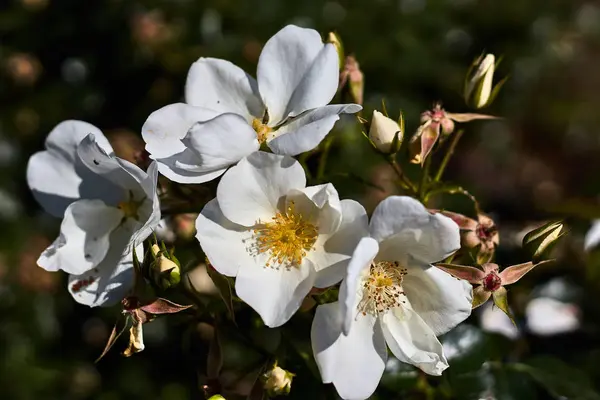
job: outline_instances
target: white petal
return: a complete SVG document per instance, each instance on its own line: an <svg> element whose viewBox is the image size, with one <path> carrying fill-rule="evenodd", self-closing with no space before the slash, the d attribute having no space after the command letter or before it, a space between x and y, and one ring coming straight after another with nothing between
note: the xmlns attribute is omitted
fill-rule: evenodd
<svg viewBox="0 0 600 400"><path fill-rule="evenodd" d="M188 75L185 90L186 102L191 105L210 109L218 113L237 113L251 122L253 118L262 118L265 109L258 93L257 84L255 80L241 69L228 61L211 58L201 58L191 66Z"/></svg>
<svg viewBox="0 0 600 400"><path fill-rule="evenodd" d="M342 335L339 329L340 315L337 302L318 306L316 311L311 330L311 340L314 356L320 371L324 383L333 383L340 396L344 399L364 400L373 394L383 374L387 357L387 350L381 329L374 316L358 316L353 322L352 330L348 336Z"/></svg>
<svg viewBox="0 0 600 400"><path fill-rule="evenodd" d="M290 268L282 267L278 269L256 265L241 265L238 271L235 286L237 295L259 314L266 326L273 327L280 326L287 322L298 309L313 286L315 275L314 268L309 260L304 259L300 267L294 267Z"/></svg>
<svg viewBox="0 0 600 400"><path fill-rule="evenodd" d="M488 302L481 307L480 320L480 324L483 331L501 334L510 339L517 339L520 335L519 329L513 324L508 316L501 310L494 305L493 302Z"/></svg>
<svg viewBox="0 0 600 400"><path fill-rule="evenodd" d="M339 75L339 60L335 47L331 44L324 45L320 36L315 30L302 28L289 24L268 40L263 49L258 62L257 75L261 97L268 110L270 125L279 124L289 116L296 116L307 110L325 105L329 103L337 90Z"/></svg>
<svg viewBox="0 0 600 400"><path fill-rule="evenodd" d="M460 248L460 237L458 225L449 218L439 213L433 214L429 213L419 201L407 196L389 196L378 205L373 213L370 224L371 235L381 243L380 258L391 261L404 260L407 255L425 263L432 263L442 260Z"/></svg>
<svg viewBox="0 0 600 400"><path fill-rule="evenodd" d="M183 151L185 147L181 140L186 135L188 131L196 122L209 120L220 114L215 111L200 107L196 107L183 103L174 103L166 106L152 113L148 118L142 127L142 136L146 144L146 149L151 155L155 159L168 157Z"/></svg>
<svg viewBox="0 0 600 400"><path fill-rule="evenodd" d="M183 152L175 154L169 157L158 159L158 170L162 175L175 182L189 184L207 182L217 178L225 172L227 168L212 170L207 171L200 166L201 162L196 152L186 148Z"/></svg>
<svg viewBox="0 0 600 400"><path fill-rule="evenodd" d="M257 138L257 134L247 122L239 115L230 113L221 115L208 121L197 123L191 128L186 136L182 141L189 149L197 153L200 161L199 167L207 171L212 171L222 169L234 164L244 157L258 150L260 146Z"/></svg>
<svg viewBox="0 0 600 400"><path fill-rule="evenodd" d="M142 188L146 196L138 211L139 221L135 221L143 223L141 227L137 227L131 238L132 246L136 246L140 244L156 230L161 220L161 213L159 200L157 194L158 163L152 162L146 173L147 175L141 183Z"/></svg>
<svg viewBox="0 0 600 400"><path fill-rule="evenodd" d="M584 251L588 251L592 249L597 246L600 242L600 220L596 220L592 222L592 225L585 235L584 244Z"/></svg>
<svg viewBox="0 0 600 400"><path fill-rule="evenodd" d="M387 344L394 355L401 361L413 365L428 374L433 375L440 375L448 366L447 360L443 353L442 345L436 337L434 333L416 312L407 307L403 307L402 311L396 311L396 313L401 313L400 318L392 311L386 312L380 320L385 338Z"/></svg>
<svg viewBox="0 0 600 400"><path fill-rule="evenodd" d="M60 237L47 249L40 256L38 263L42 268L52 271L60 269L73 274L80 274L97 266L103 261L109 249L110 243L109 239L110 235L120 223L124 214L118 209L108 206L99 200L80 200L71 204L67 209L61 227ZM122 252L125 246L123 246L117 251Z"/></svg>
<svg viewBox="0 0 600 400"><path fill-rule="evenodd" d="M546 297L540 297L532 300L527 304L525 312L527 320L527 327L529 331L537 335L544 336L548 336L566 333L576 331L581 326L580 317L581 312L576 304L562 302L552 298Z"/></svg>
<svg viewBox="0 0 600 400"><path fill-rule="evenodd" d="M90 133L97 135L99 144L108 152L112 152L112 148L100 130L91 124L81 121L70 120L62 122L55 127L49 134L45 144L47 150L36 153L29 160L27 167L27 182L34 196L46 211L55 216L62 217L67 206L79 198L86 197L86 189L81 187L81 178L78 168L78 158L76 154L77 147L82 139Z"/></svg>
<svg viewBox="0 0 600 400"><path fill-rule="evenodd" d="M109 155L97 144L93 135L89 135L82 140L77 150L79 156L81 160L89 169L100 177L105 179L118 185L123 189L137 191L141 190L140 180L147 176L144 172L136 166L128 162Z"/></svg>
<svg viewBox="0 0 600 400"><path fill-rule="evenodd" d="M351 104L345 105L330 105L318 108L307 112L295 118L278 129L274 132L275 136L268 143L269 148L274 152L279 154L296 155L316 148L325 137L331 130L336 122L339 118L339 114L346 113L354 113L363 109L359 105Z"/></svg>
<svg viewBox="0 0 600 400"><path fill-rule="evenodd" d="M133 288L134 282L134 273L132 257L132 251L123 256L119 252L111 251L103 262L95 268L80 275L70 275L68 285L68 289L72 296L77 302L91 307L102 306L110 306L116 304L129 294ZM138 246L136 249L138 258L143 255L143 246Z"/></svg>
<svg viewBox="0 0 600 400"><path fill-rule="evenodd" d="M352 200L341 200L342 216L341 224L336 232L327 236L322 245L316 246L315 251L308 256L313 262L317 271L316 287L323 288L331 286L337 283L345 276L347 266L353 253L361 238L368 236L368 220L366 211L360 203ZM325 264L329 267L323 269L320 267ZM320 244L320 238L317 243Z"/></svg>
<svg viewBox="0 0 600 400"><path fill-rule="evenodd" d="M379 248L376 240L366 237L360 240L353 254L347 270L345 278L340 286L339 295L340 310L343 320L342 332L346 335L348 335L352 326L352 321L356 318L359 313L357 307L359 302L360 278L370 265L377 254Z"/></svg>
<svg viewBox="0 0 600 400"><path fill-rule="evenodd" d="M207 203L196 220L196 237L209 260L216 270L225 275L235 277L241 265L248 265L248 245L245 241L250 240L252 235L248 228L235 224L225 218L220 209L217 199L213 199Z"/></svg>
<svg viewBox="0 0 600 400"><path fill-rule="evenodd" d="M472 306L472 286L467 282L453 277L447 273L435 267L429 267L425 269L415 266L408 269L408 273L404 277L403 288L412 307L432 330L436 336L446 333L464 320L471 314Z"/></svg>
<svg viewBox="0 0 600 400"><path fill-rule="evenodd" d="M253 226L259 219L265 221L269 220L277 213L280 202L291 189L303 189L307 183L304 171L301 165L291 157L281 156L263 152L256 152L241 160L238 164L227 171L222 178L217 189L217 196L221 210L228 219L235 223L246 226Z"/></svg>

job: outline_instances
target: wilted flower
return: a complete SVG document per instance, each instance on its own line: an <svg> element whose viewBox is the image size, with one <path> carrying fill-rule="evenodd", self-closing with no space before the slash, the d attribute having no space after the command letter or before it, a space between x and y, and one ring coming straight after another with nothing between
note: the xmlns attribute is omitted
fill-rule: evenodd
<svg viewBox="0 0 600 400"><path fill-rule="evenodd" d="M350 94L353 101L359 105L363 105L364 85L364 75L360 68L359 64L354 56L350 55L345 58L344 66L341 72L339 87L342 88L348 82Z"/></svg>
<svg viewBox="0 0 600 400"><path fill-rule="evenodd" d="M259 59L256 80L228 61L202 57L191 66L186 83L186 103L169 104L151 114L142 128L146 149L159 164L159 171L170 179L182 183L202 183L220 176L227 168L265 144L275 153L293 155L314 149L329 132L342 113L355 113L361 110L361 106L354 104L328 105L338 89L339 67L338 54L333 43L324 44L316 31L288 25L266 42Z"/></svg>
<svg viewBox="0 0 600 400"><path fill-rule="evenodd" d="M412 138L410 142L411 162L417 164L423 164L438 140L440 133L444 135L450 135L454 130L456 122L462 123L480 119L493 119L497 117L487 115L471 113L449 113L444 110L439 103L436 103L433 109L426 111L421 114L421 124Z"/></svg>
<svg viewBox="0 0 600 400"><path fill-rule="evenodd" d="M459 279L463 279L477 286L473 289L473 309L483 304L492 296L495 305L503 311L512 319L508 306L507 297L507 291L504 286L515 283L536 266L549 262L545 261L537 264L531 262L510 266L499 272L499 265L492 263L487 263L482 266L483 270L475 267L441 263L436 265L437 267Z"/></svg>
<svg viewBox="0 0 600 400"><path fill-rule="evenodd" d="M290 393L293 378L295 374L281 368L276 363L270 370L263 374L264 386L265 390L269 396L275 396L286 395Z"/></svg>
<svg viewBox="0 0 600 400"><path fill-rule="evenodd" d="M483 214L478 214L477 221L461 214L447 211L440 212L452 219L459 227L461 231L461 246L467 249L474 249L477 251L476 258L478 264L483 264L490 261L494 254L495 250L499 243L499 235L498 230L493 220L489 217Z"/></svg>
<svg viewBox="0 0 600 400"><path fill-rule="evenodd" d="M465 81L464 97L468 105L477 109L488 106L494 99L506 80L506 78L501 81L494 87L493 81L496 64L495 56L492 53L487 55L478 57L474 62L469 72Z"/></svg>
<svg viewBox="0 0 600 400"><path fill-rule="evenodd" d="M131 250L141 244L160 220L160 209L156 193L157 167L154 162L146 173L134 165L113 155L111 146L98 128L81 121L65 121L56 126L46 138L46 150L34 154L29 160L27 168L27 180L34 196L47 212L63 219L59 237L43 252L37 264L49 271L62 270L71 274L69 281L69 290L77 302L91 306L109 305L123 298L133 283Z"/></svg>
<svg viewBox="0 0 600 400"><path fill-rule="evenodd" d="M328 287L341 280L354 248L367 229L367 217L364 208L357 202L350 200L339 200L337 192L331 184L306 187L306 178L302 165L290 157L256 151L242 160L223 175L217 189L217 197L205 206L196 222L197 239L214 268L223 275L236 277L235 288L237 295L259 313L267 326L275 327L283 324L295 313L312 287Z"/></svg>
<svg viewBox="0 0 600 400"><path fill-rule="evenodd" d="M441 344L436 337L448 331L468 317L471 312L472 290L469 284L431 266L433 262L446 258L460 247L458 226L442 214L430 214L421 203L410 197L390 196L376 207L370 225L370 237L363 238L355 250L340 288L338 302L321 305L317 308L311 331L313 352L324 383L333 383L341 397L345 399L366 399L374 392L385 369L388 347L399 361L411 364L432 375L440 375L448 366Z"/></svg>
<svg viewBox="0 0 600 400"><path fill-rule="evenodd" d="M376 110L375 110L371 121L368 136L378 150L384 153L396 153L400 148L403 138L403 120L401 115L400 119L401 123L396 122L387 116Z"/></svg>

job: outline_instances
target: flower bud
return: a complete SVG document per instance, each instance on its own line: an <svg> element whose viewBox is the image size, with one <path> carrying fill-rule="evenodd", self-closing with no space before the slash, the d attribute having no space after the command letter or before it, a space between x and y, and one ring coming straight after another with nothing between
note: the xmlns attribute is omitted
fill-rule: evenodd
<svg viewBox="0 0 600 400"><path fill-rule="evenodd" d="M344 66L340 73L339 89L343 88L348 83L350 95L353 101L359 105L363 105L364 83L364 75L360 68L358 63L352 55L345 57Z"/></svg>
<svg viewBox="0 0 600 400"><path fill-rule="evenodd" d="M264 388L269 396L274 396L285 395L289 394L291 389L292 379L296 375L279 367L276 362L272 369L263 374Z"/></svg>
<svg viewBox="0 0 600 400"><path fill-rule="evenodd" d="M327 43L329 43L333 44L337 52L339 60L339 65L340 69L344 68L344 62L345 58L343 44L340 37L337 33L333 32L329 32L327 39Z"/></svg>
<svg viewBox="0 0 600 400"><path fill-rule="evenodd" d="M375 110L373 114L369 131L369 139L374 143L378 150L384 153L395 153L399 150L403 137L403 133L400 124L390 118Z"/></svg>
<svg viewBox="0 0 600 400"><path fill-rule="evenodd" d="M160 248L157 244L153 244L151 248L152 253L155 258L152 264L152 271L156 284L164 290L177 285L180 281L180 268L176 259L171 255L160 249Z"/></svg>
<svg viewBox="0 0 600 400"><path fill-rule="evenodd" d="M208 400L226 400L223 396L219 395L213 395L215 396L211 396Z"/></svg>
<svg viewBox="0 0 600 400"><path fill-rule="evenodd" d="M548 253L557 242L559 238L565 234L563 230L564 226L561 221L551 221L527 233L523 239L522 244L523 248L532 256L532 260L536 261L542 258L542 256Z"/></svg>
<svg viewBox="0 0 600 400"><path fill-rule="evenodd" d="M475 62L472 68L476 68L474 72L470 77L468 75L465 84L464 96L468 105L477 109L485 107L489 105L495 96L495 92L497 92L503 82L499 83L495 88L493 85L493 81L495 69L495 56L492 54L487 54L485 57L481 56Z"/></svg>

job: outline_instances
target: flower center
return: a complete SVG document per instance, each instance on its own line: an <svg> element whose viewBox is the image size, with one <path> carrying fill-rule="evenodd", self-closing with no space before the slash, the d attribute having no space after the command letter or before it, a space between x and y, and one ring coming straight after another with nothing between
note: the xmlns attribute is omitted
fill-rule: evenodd
<svg viewBox="0 0 600 400"><path fill-rule="evenodd" d="M365 277L361 287L362 293L362 299L358 307L359 311L364 315L368 314L377 315L399 306L406 302L400 298L405 295L402 286L403 277L407 274L407 269L399 267L398 262L373 262L370 267L369 271L369 275Z"/></svg>
<svg viewBox="0 0 600 400"><path fill-rule="evenodd" d="M252 122L252 127L256 132L259 143L261 144L265 143L268 138L268 135L273 132L273 128L272 128L265 124L261 122L261 120L254 118Z"/></svg>
<svg viewBox="0 0 600 400"><path fill-rule="evenodd" d="M138 211L144 200L136 201L133 199L133 195L130 191L129 196L129 200L120 202L117 207L123 212L125 218L132 218L136 220L140 220L139 219Z"/></svg>
<svg viewBox="0 0 600 400"><path fill-rule="evenodd" d="M302 215L296 212L294 202L291 201L285 212L278 213L272 218L271 222L264 223L257 221L257 227L253 230L256 249L257 253L269 253L269 258L265 267L272 267L278 270L283 264L288 268L295 267L299 267L303 259L306 255L308 251L312 250L318 236L318 230L315 225L304 219Z"/></svg>
<svg viewBox="0 0 600 400"><path fill-rule="evenodd" d="M493 235L496 231L496 229L494 226L490 226L481 224L478 224L476 228L476 233L479 239L483 241L487 241L491 239Z"/></svg>
<svg viewBox="0 0 600 400"><path fill-rule="evenodd" d="M484 290L492 292L498 290L502 285L502 281L501 279L496 273L492 272L485 276L483 280L483 286Z"/></svg>

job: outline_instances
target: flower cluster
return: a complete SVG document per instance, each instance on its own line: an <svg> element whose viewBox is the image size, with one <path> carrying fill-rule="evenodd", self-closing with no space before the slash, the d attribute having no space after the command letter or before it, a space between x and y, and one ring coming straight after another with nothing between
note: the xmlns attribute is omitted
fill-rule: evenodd
<svg viewBox="0 0 600 400"><path fill-rule="evenodd" d="M446 156L434 178L429 176L430 160L446 139L453 137L450 156L460 135L453 135L455 122L494 118L479 114L445 112L439 104L422 115L421 126L411 140L412 156L406 159L422 165L419 185L407 178L396 158L406 135L402 113L398 122L375 110L371 121L360 119L367 128L365 135L376 151L394 168L405 195L387 197L376 207L370 219L360 202L340 198L336 188L321 177L313 184L300 153L328 152L326 137L342 114L354 114L363 110L360 104L328 104L349 83L351 99L362 103L363 75L354 56L344 57L340 40L334 34L326 44L315 30L288 25L267 41L258 60L257 80L226 60L201 58L190 67L185 88L185 103L170 104L152 113L140 129L151 161L146 170L115 156L110 145L98 128L79 120L60 123L48 136L45 150L30 157L27 173L28 183L39 203L51 214L62 219L60 235L38 260L39 266L50 271L62 270L70 274L69 290L77 302L91 306L105 306L121 301L126 319L131 322L128 356L143 349L142 325L157 316L188 309L157 295L176 288L184 271L172 250L147 239L152 233L166 229L159 205L169 194L167 189L157 194L158 171L166 179L179 184L200 184L219 178L214 197L196 207L195 236L209 265L206 269L218 288L234 282L235 298L253 308L268 328L283 326L299 310L312 311L315 294L328 289L329 300L321 297L312 321L311 338L313 352L323 382L332 383L344 399L367 399L375 390L384 371L390 350L394 357L431 375L440 375L449 365L438 337L468 318L473 308L494 294L494 300L506 291L502 286L516 281L513 269L524 275L534 264L511 267L499 274L496 264L484 264L484 270L438 263L454 257L459 249L477 248L477 264L489 263L499 242L497 229L491 219L480 214L476 221L456 213L431 211L424 206L439 189ZM478 109L491 101L492 58L485 58L466 94ZM276 365L263 376L268 394L288 393L294 376ZM235 313L230 289L225 298L231 315ZM145 285L156 291L150 297L141 295ZM135 254L143 254L147 254L140 265ZM470 283L481 284L474 293Z"/></svg>

